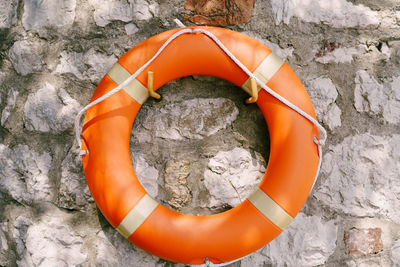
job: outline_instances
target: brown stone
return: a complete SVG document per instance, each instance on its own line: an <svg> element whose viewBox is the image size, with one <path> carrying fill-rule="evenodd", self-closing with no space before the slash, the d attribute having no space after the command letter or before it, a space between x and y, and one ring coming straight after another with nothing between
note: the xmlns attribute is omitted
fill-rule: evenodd
<svg viewBox="0 0 400 267"><path fill-rule="evenodd" d="M191 201L191 192L188 186L187 179L189 175L190 165L189 161L183 160L177 162L171 161L167 163L165 174L165 188L167 192L170 196L170 200L168 202L172 207L179 210L186 205Z"/></svg>
<svg viewBox="0 0 400 267"><path fill-rule="evenodd" d="M249 22L253 10L254 4L254 0L187 0L185 3L184 8L192 13L190 16L185 16L185 20L186 19L198 25L219 26L224 26L238 24L244 24Z"/></svg>
<svg viewBox="0 0 400 267"><path fill-rule="evenodd" d="M344 238L346 253L353 256L365 255L370 254L376 254L383 250L383 244L381 238L382 229L378 228L360 229L354 228L344 232Z"/></svg>

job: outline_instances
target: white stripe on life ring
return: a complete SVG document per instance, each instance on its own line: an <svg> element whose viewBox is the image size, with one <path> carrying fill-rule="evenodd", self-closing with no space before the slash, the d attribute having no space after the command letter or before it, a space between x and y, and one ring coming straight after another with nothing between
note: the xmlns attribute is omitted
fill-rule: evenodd
<svg viewBox="0 0 400 267"><path fill-rule="evenodd" d="M149 96L147 88L141 83L136 79L135 79L127 85L123 90L140 104L142 104L146 101ZM117 85L119 85L129 78L131 75L128 71L117 62L112 67L107 74Z"/></svg>
<svg viewBox="0 0 400 267"><path fill-rule="evenodd" d="M277 55L273 52L271 52L261 63L253 73L259 80L265 84L272 78L284 63L284 61ZM250 95L251 95L251 77L249 77L246 81L241 87ZM258 90L259 92L261 88L261 87L257 84Z"/></svg>
<svg viewBox="0 0 400 267"><path fill-rule="evenodd" d="M248 199L262 214L278 227L282 230L289 225L293 218L273 200L263 191L259 188L254 192L252 193Z"/></svg>
<svg viewBox="0 0 400 267"><path fill-rule="evenodd" d="M159 204L147 194L146 194L126 216L116 228L117 231L126 238L129 238L139 227L150 215L155 209Z"/></svg>

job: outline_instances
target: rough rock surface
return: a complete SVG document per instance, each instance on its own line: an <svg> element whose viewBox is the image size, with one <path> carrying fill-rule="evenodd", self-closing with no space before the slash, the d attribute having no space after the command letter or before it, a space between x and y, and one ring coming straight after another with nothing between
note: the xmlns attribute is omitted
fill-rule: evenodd
<svg viewBox="0 0 400 267"><path fill-rule="evenodd" d="M17 238L20 240L20 249L18 253L21 258L18 262L18 266L39 266L43 267L48 266L76 266L84 263L86 259L86 255L80 252L84 240L67 226L65 226L63 219L58 217L46 217L42 220L35 223L24 220L16 225L15 226L18 232Z"/></svg>
<svg viewBox="0 0 400 267"><path fill-rule="evenodd" d="M11 88L8 93L7 99L7 103L1 114L1 119L0 121L1 125L4 125L7 119L11 113L16 103L16 99L19 93L18 91L17 91L13 88Z"/></svg>
<svg viewBox="0 0 400 267"><path fill-rule="evenodd" d="M64 51L60 53L60 60L59 64L55 67L54 73L58 74L62 74L69 73L74 75L78 78L81 79L85 78L83 74L86 70L86 66L85 66L82 53L78 53L74 52L68 53Z"/></svg>
<svg viewBox="0 0 400 267"><path fill-rule="evenodd" d="M127 35L132 35L139 31L139 30L135 24L131 23L125 25L125 30Z"/></svg>
<svg viewBox="0 0 400 267"><path fill-rule="evenodd" d="M48 153L38 153L29 149L29 147L25 145L18 145L12 149L0 143L0 192L4 193L21 203L30 203L33 201L50 201L54 198L53 186L48 175L52 159Z"/></svg>
<svg viewBox="0 0 400 267"><path fill-rule="evenodd" d="M195 26L189 19L195 17L198 23L233 23L225 28L246 34L271 48L293 69L308 90L320 121L329 133L327 143L323 148L324 162L316 184L300 214L278 239L246 258L228 266L232 267L275 266L399 266L400 215L398 206L400 193L400 136L399 88L400 78L400 2L393 0L270 0L183 1L139 0L81 1L69 0L0 0L0 266L89 266L180 267L184 266L155 257L133 246L114 229L96 206L86 184L78 149L74 141L72 122L78 110L89 102L98 83L112 65L132 47L154 35L177 27L177 19L187 26ZM133 167L145 189L161 204L185 214L204 216L226 211L247 197L259 182L269 159L268 125L257 105L244 105L243 101L248 95L233 84L215 77L195 75L174 80L158 89L163 98L160 102L148 98L136 116L130 140ZM381 228L382 250L375 254L349 255L347 251L344 235L352 229L370 229ZM172 66L162 65L164 69L173 70ZM288 127L283 121L279 127Z"/></svg>
<svg viewBox="0 0 400 267"><path fill-rule="evenodd" d="M33 72L37 72L41 70L43 65L43 62L41 54L42 52L41 50L42 48L39 42L31 40L21 40L23 41L18 41L14 43L10 50L9 54L10 58L15 70L21 75L25 75L29 74Z"/></svg>
<svg viewBox="0 0 400 267"><path fill-rule="evenodd" d="M356 5L346 0L320 1L286 0L272 0L271 2L275 20L277 25L283 21L284 23L289 24L290 20L293 16L297 17L306 22L321 23L330 25L337 28L340 27L357 27L355 26L364 27L370 25L377 25L379 22L378 13L363 5L362 4Z"/></svg>
<svg viewBox="0 0 400 267"><path fill-rule="evenodd" d="M142 185L146 190L148 194L154 198L158 197L158 170L152 166L149 166L145 159L142 155L135 155L135 157L132 153L132 158L134 158L133 162L133 166L136 174L139 180ZM175 182L174 180L173 183Z"/></svg>
<svg viewBox="0 0 400 267"><path fill-rule="evenodd" d="M280 57L285 60L288 60L293 54L293 50L295 50L291 47L285 48L284 49L282 48L277 44L273 43L268 40L263 38L259 35L252 32L241 32L257 40L262 43L268 47L275 53Z"/></svg>
<svg viewBox="0 0 400 267"><path fill-rule="evenodd" d="M71 148L67 155L63 160L61 164L61 176L59 188L58 199L58 206L69 209L82 209L86 207L88 203L92 203L93 199L91 195L85 179L81 174L82 167L82 163L81 158L79 154L79 150Z"/></svg>
<svg viewBox="0 0 400 267"><path fill-rule="evenodd" d="M384 120L390 123L400 123L400 76L394 77L390 80L385 81L384 83L380 83L372 77L365 71L362 70L357 72L357 75L355 79L356 86L354 92L355 106L358 112L365 112L373 116L375 115L379 115L383 116Z"/></svg>
<svg viewBox="0 0 400 267"><path fill-rule="evenodd" d="M400 223L400 214L397 203L399 202L400 190L400 182L398 175L400 167L400 135L395 135L383 137L366 133L346 138L339 144L330 146L328 151L324 156L321 172L326 178L316 190L314 196L323 204L338 212L342 212L354 216L367 216L380 217Z"/></svg>
<svg viewBox="0 0 400 267"><path fill-rule="evenodd" d="M13 228L14 228L12 232L13 236L16 246L16 251L18 255L22 255L26 249L25 245L25 241L28 228L33 224L32 220L27 217L23 215L19 215L21 216L16 217L13 224Z"/></svg>
<svg viewBox="0 0 400 267"><path fill-rule="evenodd" d="M358 48L350 47L338 47L331 51L323 51L318 52L317 56L316 61L317 62L324 64L333 63L350 63L353 61L353 57L356 56L361 53L361 52L363 48L362 47Z"/></svg>
<svg viewBox="0 0 400 267"><path fill-rule="evenodd" d="M230 151L219 151L214 157L209 160L208 168L204 173L204 182L205 186L209 192L210 197L208 206L213 207L224 206L228 206L232 207L236 206L245 200L257 187L265 173L265 160L258 154L253 156L246 150L242 148L235 148Z"/></svg>
<svg viewBox="0 0 400 267"><path fill-rule="evenodd" d="M101 79L108 71L115 62L116 62L117 58L113 55L108 56L102 53L97 52L93 49L89 49L86 53L78 53L74 52L68 53L64 51L60 53L60 61L55 68L54 73L59 74L71 74L75 75L78 79L89 79L93 81L97 81Z"/></svg>
<svg viewBox="0 0 400 267"><path fill-rule="evenodd" d="M94 7L94 19L97 25L103 27L113 21L117 20L121 21L126 22L132 21L133 18L139 20L148 20L157 15L158 11L158 2L151 0L152 1L144 0L129 0L129 2L126 0L115 0L109 1L103 0L99 1L95 0L90 0L90 4Z"/></svg>
<svg viewBox="0 0 400 267"><path fill-rule="evenodd" d="M238 113L238 109L232 101L226 99L219 98L215 99L195 99L169 104L157 109L152 109L146 110L147 116L137 123L137 130L135 134L140 142L149 142L155 138L160 138L174 140L181 140L190 138L195 139L202 139L207 136L214 134L221 129L225 128L236 119ZM217 118L214 114L218 114Z"/></svg>
<svg viewBox="0 0 400 267"><path fill-rule="evenodd" d="M168 203L170 205L176 209L180 209L185 205L191 200L191 193L188 184L187 179L189 175L189 170L190 164L187 160L182 160L177 162L169 162L165 170L165 188L167 192L170 196Z"/></svg>
<svg viewBox="0 0 400 267"><path fill-rule="evenodd" d="M17 19L16 17L16 13L18 5L18 0L3 0L0 4L0 29L3 28L8 28L15 24Z"/></svg>
<svg viewBox="0 0 400 267"><path fill-rule="evenodd" d="M26 30L35 29L39 29L43 27L50 26L61 27L66 26L70 26L74 22L75 14L76 0L43 0L39 1L33 0L24 0L24 12L22 17L22 21L23 25Z"/></svg>
<svg viewBox="0 0 400 267"><path fill-rule="evenodd" d="M133 15L134 18L140 21L145 21L150 19L158 15L159 11L159 6L157 1L153 0L129 0L130 3L132 7Z"/></svg>
<svg viewBox="0 0 400 267"><path fill-rule="evenodd" d="M25 127L29 130L34 131L59 133L72 127L75 116L81 108L80 104L76 100L72 99L68 93L63 89L61 88L57 90L54 86L49 83L45 83L44 86L35 93L30 94L24 108L24 117Z"/></svg>
<svg viewBox="0 0 400 267"><path fill-rule="evenodd" d="M336 237L338 232L338 228L333 221L323 222L318 216L307 216L300 212L290 225L272 242L260 250L242 261L245 266L265 266L265 264L270 264L273 266L316 266L326 263L327 259L334 253L336 246ZM286 251L290 251L289 255Z"/></svg>
<svg viewBox="0 0 400 267"><path fill-rule="evenodd" d="M96 244L96 262L101 262L103 266L115 266L117 265L123 267L146 267L157 266L156 263L158 260L158 258L149 254L145 252L139 248L133 246L130 242L126 240L117 232L113 229L107 229L104 231L100 231L96 236L95 242Z"/></svg>
<svg viewBox="0 0 400 267"><path fill-rule="evenodd" d="M5 232L7 228L7 223L0 223L0 252L7 250L8 250L9 247L8 246L7 238L5 234Z"/></svg>
<svg viewBox="0 0 400 267"><path fill-rule="evenodd" d="M307 89L314 106L318 119L322 121L329 129L333 129L341 125L341 111L335 102L338 96L337 90L331 79L324 77L319 77L305 82L305 86Z"/></svg>
<svg viewBox="0 0 400 267"><path fill-rule="evenodd" d="M381 238L382 230L379 228L360 229L354 228L344 233L344 240L346 248L346 253L351 254L349 255L356 256L370 254L377 254L383 250L383 246Z"/></svg>
<svg viewBox="0 0 400 267"><path fill-rule="evenodd" d="M0 265L7 266L5 265L10 265L9 259L7 257L7 253L10 248L8 244L8 240L6 235L8 228L8 224L7 222L4 222L0 223Z"/></svg>
<svg viewBox="0 0 400 267"><path fill-rule="evenodd" d="M104 54L96 52L94 49L90 49L84 56L84 63L89 66L89 67L86 74L89 78L90 80L95 81L99 81L108 71L117 60L117 58L113 55L108 56Z"/></svg>
<svg viewBox="0 0 400 267"><path fill-rule="evenodd" d="M242 24L246 23L250 20L254 5L254 0L204 0L197 1L193 0L187 0L184 5L185 9L195 13L185 18L198 25L221 26L225 26L235 24Z"/></svg>
<svg viewBox="0 0 400 267"><path fill-rule="evenodd" d="M126 0L114 0L110 1L106 0L89 0L90 4L94 7L95 11L94 12L94 19L97 25L103 27L110 23L110 22L114 20L118 20L128 22L132 20L132 9L129 4Z"/></svg>
<svg viewBox="0 0 400 267"><path fill-rule="evenodd" d="M323 222L318 216L306 216L300 212L287 230L277 238L276 242L269 244L263 249L263 253L268 257L273 265L278 266L292 265L309 266L314 266L324 264L333 253L336 247L336 239L338 228L333 221ZM290 255L282 252L292 249L291 248L295 249L294 253Z"/></svg>
<svg viewBox="0 0 400 267"><path fill-rule="evenodd" d="M396 240L394 243L393 247L391 249L391 258L392 262L394 265L396 267L400 266L400 240Z"/></svg>

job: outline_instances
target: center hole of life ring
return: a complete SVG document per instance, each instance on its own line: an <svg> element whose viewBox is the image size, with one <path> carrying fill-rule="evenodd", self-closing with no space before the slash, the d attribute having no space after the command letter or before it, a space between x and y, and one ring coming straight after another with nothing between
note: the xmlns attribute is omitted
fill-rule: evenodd
<svg viewBox="0 0 400 267"><path fill-rule="evenodd" d="M256 104L244 105L243 100L248 96L243 90L227 81L212 76L189 76L169 82L157 91L164 97L160 103L150 99L144 103L136 117L132 130L130 142L131 157L137 177L150 196L166 207L181 213L201 216L219 213L231 209L245 200L257 187L264 176L269 156L269 137L267 125L263 116Z"/></svg>

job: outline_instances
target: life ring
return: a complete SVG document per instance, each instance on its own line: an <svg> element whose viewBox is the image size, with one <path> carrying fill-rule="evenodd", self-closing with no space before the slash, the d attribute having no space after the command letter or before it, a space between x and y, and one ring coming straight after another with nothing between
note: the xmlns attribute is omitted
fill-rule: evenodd
<svg viewBox="0 0 400 267"><path fill-rule="evenodd" d="M148 70L155 73L154 90L172 80L188 75L209 75L228 80L250 93L251 89L249 76L208 36L192 30L191 34L182 34L174 39L139 75L120 91L87 110L82 129L82 149L89 152L82 155L83 166L88 185L98 207L112 226L137 246L163 259L186 264L203 264L207 258L212 263L228 262L243 257L260 248L278 236L302 208L312 187L319 164L319 151L314 138L319 138L318 127L259 87L257 104L265 117L270 135L270 154L268 166L264 177L258 188L249 198L230 210L210 216L194 216L177 213L159 204L148 195L138 180L131 162L129 142L133 122L142 104L148 97ZM315 113L307 92L293 70L266 46L248 36L226 29L211 27L189 27L188 29L202 29L211 33L246 67L260 80L277 93L295 105L315 119ZM101 97L126 80L153 56L168 39L183 29L173 29L149 38L128 51L110 70L103 78L94 93L91 102Z"/></svg>

